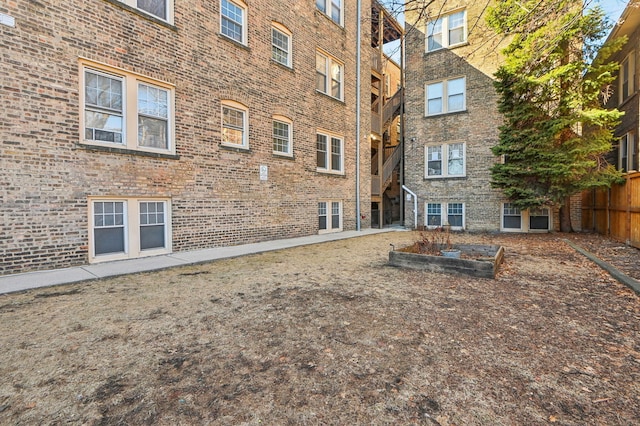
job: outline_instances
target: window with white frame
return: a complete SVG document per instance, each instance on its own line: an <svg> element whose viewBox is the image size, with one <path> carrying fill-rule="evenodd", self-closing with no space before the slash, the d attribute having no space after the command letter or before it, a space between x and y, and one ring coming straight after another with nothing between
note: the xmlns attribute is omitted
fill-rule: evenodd
<svg viewBox="0 0 640 426"><path fill-rule="evenodd" d="M273 153L278 155L291 156L293 155L292 139L292 122L288 118L281 116L275 116L273 119Z"/></svg>
<svg viewBox="0 0 640 426"><path fill-rule="evenodd" d="M430 83L426 84L425 90L426 96L425 115L429 116L461 111L466 110L466 77L462 77L453 79Z"/></svg>
<svg viewBox="0 0 640 426"><path fill-rule="evenodd" d="M511 203L503 203L502 222L502 226L503 230L522 230L522 214L519 208Z"/></svg>
<svg viewBox="0 0 640 426"><path fill-rule="evenodd" d="M222 101L222 144L227 146L248 149L248 111L246 107L238 102L228 101Z"/></svg>
<svg viewBox="0 0 640 426"><path fill-rule="evenodd" d="M444 48L452 47L466 42L467 38L467 27L466 10L460 11L440 16L436 19L432 20L427 23L427 52L438 50Z"/></svg>
<svg viewBox="0 0 640 426"><path fill-rule="evenodd" d="M316 5L318 9L339 25L342 25L343 19L343 11L342 0L316 0Z"/></svg>
<svg viewBox="0 0 640 426"><path fill-rule="evenodd" d="M342 201L326 200L328 201L320 201L318 204L319 233L337 232L342 231Z"/></svg>
<svg viewBox="0 0 640 426"><path fill-rule="evenodd" d="M430 229L446 226L450 226L451 229L458 230L464 229L465 223L464 203L433 203L427 202L425 205L425 226Z"/></svg>
<svg viewBox="0 0 640 426"><path fill-rule="evenodd" d="M173 23L173 0L118 0L121 2L131 7L142 11L150 15L167 22Z"/></svg>
<svg viewBox="0 0 640 426"><path fill-rule="evenodd" d="M237 0L221 0L221 33L225 36L241 44L247 44L247 8L245 4Z"/></svg>
<svg viewBox="0 0 640 426"><path fill-rule="evenodd" d="M618 78L619 82L619 103L622 103L630 97L634 93L635 69L634 52L631 52L620 64L619 74Z"/></svg>
<svg viewBox="0 0 640 426"><path fill-rule="evenodd" d="M291 49L292 51L291 33L286 28L279 24L273 22L272 31L272 59L277 62L288 67L292 67Z"/></svg>
<svg viewBox="0 0 640 426"><path fill-rule="evenodd" d="M340 100L343 100L343 75L344 65L335 59L321 52L316 52L316 90Z"/></svg>
<svg viewBox="0 0 640 426"><path fill-rule="evenodd" d="M110 260L140 257L170 252L171 246L169 201L164 199L153 199L118 198L114 199L90 199L90 262L96 262Z"/></svg>
<svg viewBox="0 0 640 426"><path fill-rule="evenodd" d="M466 144L461 142L453 143L429 146L425 146L425 178L434 178L461 177L466 175L466 152Z"/></svg>
<svg viewBox="0 0 640 426"><path fill-rule="evenodd" d="M623 172L627 172L638 169L638 144L634 137L634 133L628 133L619 138L618 149L618 169Z"/></svg>
<svg viewBox="0 0 640 426"><path fill-rule="evenodd" d="M175 152L173 141L173 88L165 83L158 82L138 75L127 73L117 69L101 67L97 64L82 63L81 70L82 140L86 144L120 147L125 149L162 152Z"/></svg>
<svg viewBox="0 0 640 426"><path fill-rule="evenodd" d="M331 134L317 132L317 170L322 172L339 173L343 173L343 158L344 142L343 138Z"/></svg>
<svg viewBox="0 0 640 426"><path fill-rule="evenodd" d="M535 208L528 209L529 223L529 231L541 231L541 230L545 231L549 230L550 224L550 213L548 207L539 207Z"/></svg>

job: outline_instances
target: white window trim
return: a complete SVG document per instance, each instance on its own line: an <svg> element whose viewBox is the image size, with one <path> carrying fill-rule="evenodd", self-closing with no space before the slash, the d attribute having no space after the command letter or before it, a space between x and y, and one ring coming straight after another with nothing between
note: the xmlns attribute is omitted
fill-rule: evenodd
<svg viewBox="0 0 640 426"><path fill-rule="evenodd" d="M274 115L272 121L272 129L273 127L273 122L278 122L283 123L288 125L289 132L288 133L288 151L284 152L273 149L273 154L275 155L287 157L293 157L293 122L288 118L284 116L278 115Z"/></svg>
<svg viewBox="0 0 640 426"><path fill-rule="evenodd" d="M79 63L80 139L81 144L114 148L120 148L135 151L175 154L175 125L174 110L175 88L172 84L154 79L96 62L81 59ZM123 143L85 139L85 70L121 79L123 86L123 106L122 110L123 124ZM168 91L167 148L159 148L139 146L138 141L138 87L140 83Z"/></svg>
<svg viewBox="0 0 640 426"><path fill-rule="evenodd" d="M243 127L242 144L238 144L226 142L223 139L223 135L221 132L221 145L228 147L230 147L247 150L249 149L249 135L248 137L249 127L248 125L249 121L249 115L248 108L244 105L238 102L230 100L221 100L221 106L220 111L221 115L220 120L221 118L221 131L224 132L224 108L228 108L244 112L243 113Z"/></svg>
<svg viewBox="0 0 640 426"><path fill-rule="evenodd" d="M248 30L247 26L248 20L248 9L247 5L243 1L237 0L226 0L239 8L243 10L242 17L242 33L241 31L242 40L237 40L231 37L223 32L223 20L224 20L222 12L222 0L219 1L220 12L219 16L220 22L220 35L234 42L239 43L246 46L248 45Z"/></svg>
<svg viewBox="0 0 640 426"><path fill-rule="evenodd" d="M323 234L334 233L343 231L343 204L342 200L330 199L320 199L317 203L326 203L327 215L326 214L327 220L326 219L327 229L322 229L318 228L318 234ZM339 203L339 228L332 228L332 213L333 203ZM319 211L318 213L318 219L319 217Z"/></svg>
<svg viewBox="0 0 640 426"><path fill-rule="evenodd" d="M501 203L500 208L500 231L506 233L510 232L519 233L527 232L528 233L545 233L553 230L553 215L551 209L547 207L544 207L547 211L549 215L549 222L548 229L530 229L530 210L520 210L520 228L504 228L504 216L505 218L504 210L505 204L509 204L508 202L506 203Z"/></svg>
<svg viewBox="0 0 640 426"><path fill-rule="evenodd" d="M468 43L467 11L463 9L451 11L427 22L425 29L425 50L427 53L459 46L464 45ZM451 44L449 42L449 20L450 16L460 12L464 12L464 19L463 30L464 36L462 42ZM429 27L440 19L442 20L442 45L443 46L429 50Z"/></svg>
<svg viewBox="0 0 640 426"><path fill-rule="evenodd" d="M444 80L432 81L425 83L424 91L425 101L424 109L425 117L432 117L446 114L455 113L466 111L467 108L466 99L467 90L466 85L466 76L459 76L450 78ZM463 104L461 109L451 110L449 109L449 105L448 82L461 79L464 81ZM442 112L429 113L429 103L428 92L429 86L435 85L438 84L442 84Z"/></svg>
<svg viewBox="0 0 640 426"><path fill-rule="evenodd" d="M345 68L343 63L330 55L322 51L318 50L317 55L325 58L325 74L326 91L322 91L316 88L316 91L324 94L338 100L343 101L344 97L344 74ZM332 81L331 70L332 64L337 64L340 68L340 92L338 97L332 96Z"/></svg>
<svg viewBox="0 0 640 426"><path fill-rule="evenodd" d="M618 89L620 95L618 101L619 105L623 103L628 99L634 95L635 89L635 51L631 51L620 63L620 66L618 74ZM623 79L624 67L625 63L627 64L629 73L628 80L628 92L626 96L624 96L623 87L624 83Z"/></svg>
<svg viewBox="0 0 640 426"><path fill-rule="evenodd" d="M449 229L459 231L466 229L466 207L465 203L461 202L439 202L428 200L424 202L424 226L428 229L436 229L441 228L448 225L448 210L449 204L462 204L462 226L451 226ZM428 223L428 204L438 204L441 206L440 219L441 222L440 225L433 225Z"/></svg>
<svg viewBox="0 0 640 426"><path fill-rule="evenodd" d="M167 23L172 24L174 23L174 0L166 0L166 18L163 18L148 12L142 9L137 6L137 0L117 0L126 5L156 19L167 22Z"/></svg>
<svg viewBox="0 0 640 426"><path fill-rule="evenodd" d="M288 44L286 52L287 52L287 59L286 63L273 59L273 53L272 56L272 60L279 64L292 68L292 33L283 25L276 22L272 22L271 34L272 48L275 47L280 48L280 46L275 46L273 43L273 32L276 31L286 36Z"/></svg>
<svg viewBox="0 0 640 426"><path fill-rule="evenodd" d="M332 16L331 12L332 6L332 0L319 0L324 3L324 10L317 7L319 1L316 1L316 5L317 9L329 19L333 22L342 27L344 26L344 4L346 0L340 0L340 15L339 22L335 21Z"/></svg>
<svg viewBox="0 0 640 426"><path fill-rule="evenodd" d="M331 174L344 175L345 147L344 137L338 135L334 133L329 132L322 130L318 130L316 133L316 139L318 135L322 135L327 138L327 142L326 161L327 167L323 168L317 167L317 146L316 149L316 169L318 172ZM332 139L336 139L340 141L340 147L341 151L340 160L340 169L338 170L332 169L332 154L331 150L332 146Z"/></svg>
<svg viewBox="0 0 640 426"><path fill-rule="evenodd" d="M432 144L424 146L424 179L459 178L466 177L467 155L466 148L466 143L461 141L450 142L441 144ZM450 175L448 169L448 160L449 150L451 145L456 145L458 144L462 144L463 154L463 169L462 174L458 174ZM429 175L428 163L429 163L429 147L441 147L441 164L442 175Z"/></svg>
<svg viewBox="0 0 640 426"><path fill-rule="evenodd" d="M89 263L96 263L134 258L139 258L164 254L171 253L172 249L171 208L171 200L167 198L142 198L120 197L89 197L88 202L88 219L89 227L88 231L89 245ZM125 239L124 243L125 249L124 253L101 254L95 255L94 230L94 202L123 202L125 215L124 225ZM141 250L140 245L140 222L139 215L141 202L164 202L165 210L165 247L161 248Z"/></svg>

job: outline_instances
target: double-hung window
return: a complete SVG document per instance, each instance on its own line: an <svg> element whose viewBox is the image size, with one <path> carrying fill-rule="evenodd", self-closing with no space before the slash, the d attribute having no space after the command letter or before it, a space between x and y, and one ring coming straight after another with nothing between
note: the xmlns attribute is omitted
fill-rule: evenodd
<svg viewBox="0 0 640 426"><path fill-rule="evenodd" d="M618 153L618 169L623 172L627 172L633 170L637 170L638 164L638 147L636 141L635 143L633 133L628 133L619 138Z"/></svg>
<svg viewBox="0 0 640 426"><path fill-rule="evenodd" d="M245 4L237 0L221 0L221 33L225 36L241 44L247 44L247 8Z"/></svg>
<svg viewBox="0 0 640 426"><path fill-rule="evenodd" d="M175 152L173 141L173 110L172 106L173 88L163 83L154 81L147 78L113 69L107 69L83 63L81 78L82 89L81 93L82 115L82 143L87 144L117 147L134 150L161 152Z"/></svg>
<svg viewBox="0 0 640 426"><path fill-rule="evenodd" d="M461 142L429 146L425 146L425 178L461 177L466 175L466 144Z"/></svg>
<svg viewBox="0 0 640 426"><path fill-rule="evenodd" d="M466 42L467 38L466 10L462 10L454 13L443 15L427 23L427 44L426 48L427 52L438 50L443 48L452 47Z"/></svg>
<svg viewBox="0 0 640 426"><path fill-rule="evenodd" d="M239 103L231 101L222 101L222 144L226 146L247 149L249 148L248 139L248 111L246 107Z"/></svg>
<svg viewBox="0 0 640 426"><path fill-rule="evenodd" d="M466 110L466 77L462 77L453 79L430 83L426 84L425 90L426 96L425 115L429 116L461 111Z"/></svg>
<svg viewBox="0 0 640 426"><path fill-rule="evenodd" d="M101 199L90 199L91 216L90 221L90 262L96 262L110 260L140 257L169 252L171 247L169 201L165 199L141 199L129 198Z"/></svg>
<svg viewBox="0 0 640 426"><path fill-rule="evenodd" d="M342 25L343 21L343 11L342 0L316 0L316 5L318 9L326 15L338 25Z"/></svg>
<svg viewBox="0 0 640 426"><path fill-rule="evenodd" d="M465 222L464 219L464 203L433 203L427 202L425 205L425 226L430 229L446 226L450 226L453 230L460 230L464 229Z"/></svg>
<svg viewBox="0 0 640 426"><path fill-rule="evenodd" d="M144 12L154 17L173 24L173 0L118 0L127 5Z"/></svg>
<svg viewBox="0 0 640 426"><path fill-rule="evenodd" d="M632 52L621 62L620 66L618 79L619 81L619 102L620 104L627 100L634 92L635 68L635 64L634 57L636 53Z"/></svg>
<svg viewBox="0 0 640 426"><path fill-rule="evenodd" d="M323 172L336 173L343 174L344 160L344 142L343 138L337 136L324 133L317 133L317 170Z"/></svg>
<svg viewBox="0 0 640 426"><path fill-rule="evenodd" d="M316 52L316 90L339 100L343 100L343 83L344 65L335 59L321 52Z"/></svg>
<svg viewBox="0 0 640 426"><path fill-rule="evenodd" d="M292 51L291 33L281 25L274 23L273 24L271 32L272 44L272 59L277 62L288 67L292 67L291 49Z"/></svg>
<svg viewBox="0 0 640 426"><path fill-rule="evenodd" d="M339 201L327 200L329 201L320 201L318 204L319 233L338 232L342 230L342 203Z"/></svg>
<svg viewBox="0 0 640 426"><path fill-rule="evenodd" d="M273 120L273 153L277 155L289 156L293 156L292 137L292 122L285 117L277 116Z"/></svg>

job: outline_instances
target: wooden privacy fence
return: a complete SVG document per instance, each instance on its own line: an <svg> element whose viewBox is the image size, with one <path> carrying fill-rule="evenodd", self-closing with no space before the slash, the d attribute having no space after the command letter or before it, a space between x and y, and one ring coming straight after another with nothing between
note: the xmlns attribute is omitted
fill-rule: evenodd
<svg viewBox="0 0 640 426"><path fill-rule="evenodd" d="M604 235L608 235L615 239L640 249L640 172L634 172L626 175L626 182L621 185L614 185L609 189L584 191L582 195L582 229L594 231Z"/></svg>

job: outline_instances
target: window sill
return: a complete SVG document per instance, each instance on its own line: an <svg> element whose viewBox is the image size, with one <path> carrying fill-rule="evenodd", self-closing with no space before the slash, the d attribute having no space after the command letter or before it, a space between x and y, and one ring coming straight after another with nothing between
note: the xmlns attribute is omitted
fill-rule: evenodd
<svg viewBox="0 0 640 426"><path fill-rule="evenodd" d="M468 113L468 111L465 107L465 109L459 111L445 112L435 114L425 115L424 118L433 118L445 116L449 116L459 114L463 114Z"/></svg>
<svg viewBox="0 0 640 426"><path fill-rule="evenodd" d="M94 145L82 143L78 143L77 146L88 151L93 151L104 152L127 155L133 155L146 157L179 160L180 156L177 154L167 152L167 153L147 151L137 150L126 148L113 147L98 145Z"/></svg>
<svg viewBox="0 0 640 426"><path fill-rule="evenodd" d="M446 175L448 176L425 176L424 179L425 181L430 180L464 180L468 177L465 175L458 175L452 176Z"/></svg>
<svg viewBox="0 0 640 426"><path fill-rule="evenodd" d="M344 172L340 171L332 171L324 169L316 169L316 172L323 175L338 177L345 178L346 176Z"/></svg>
<svg viewBox="0 0 640 426"><path fill-rule="evenodd" d="M293 155L294 154L288 154L276 152L274 152L272 153L274 157L279 158L285 160L293 160L295 159Z"/></svg>
<svg viewBox="0 0 640 426"><path fill-rule="evenodd" d="M290 72L294 72L294 70L292 66L284 64L275 60L272 58L271 57L270 62L273 64L285 70Z"/></svg>
<svg viewBox="0 0 640 426"><path fill-rule="evenodd" d="M233 145L222 143L218 145L223 149L231 151L238 152L246 153L250 152L250 148L247 146L248 147L237 145Z"/></svg>
<svg viewBox="0 0 640 426"><path fill-rule="evenodd" d="M119 0L104 0L122 9L137 15L143 18L163 26L174 31L177 31L177 27L172 23L161 19L143 11L130 6L124 3Z"/></svg>
<svg viewBox="0 0 640 426"><path fill-rule="evenodd" d="M432 50L427 50L425 51L425 55L433 54L434 53L438 52L454 50L458 48L463 47L470 45L469 41L468 40L463 42L452 45L446 46L444 46L440 48Z"/></svg>

